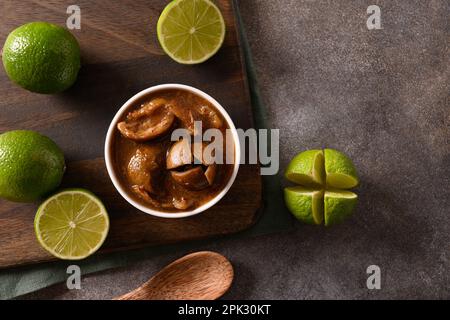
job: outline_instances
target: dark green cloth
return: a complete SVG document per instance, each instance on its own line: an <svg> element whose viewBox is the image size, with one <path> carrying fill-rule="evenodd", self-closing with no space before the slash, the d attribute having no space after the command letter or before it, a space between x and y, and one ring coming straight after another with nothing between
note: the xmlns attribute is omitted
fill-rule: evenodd
<svg viewBox="0 0 450 320"><path fill-rule="evenodd" d="M74 262L58 261L60 262L47 263L26 267L4 270L0 272L0 299L9 299L44 288L57 283L65 281L67 277L66 270ZM280 176L263 176L263 197L264 203L260 218L253 228L234 236L242 237L260 235L285 230L292 227L292 220L284 206L280 181ZM205 241L147 248L92 257L77 263L80 267L83 274L87 274L113 268L122 267L140 260L151 258L170 251L184 249L189 250L197 245L209 241ZM239 23L241 37L251 94L255 126L259 128L268 128L266 120L266 113L258 91L257 83L250 50L238 10L238 5L235 0L236 15Z"/></svg>

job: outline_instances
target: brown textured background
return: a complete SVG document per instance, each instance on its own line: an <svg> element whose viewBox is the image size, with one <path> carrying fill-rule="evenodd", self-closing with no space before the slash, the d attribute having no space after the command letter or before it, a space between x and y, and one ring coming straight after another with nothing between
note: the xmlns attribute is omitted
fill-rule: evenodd
<svg viewBox="0 0 450 320"><path fill-rule="evenodd" d="M449 195L450 169L450 133L448 25L449 3L444 0L376 1L382 12L382 30L368 31L366 27L366 8L375 1L355 0L326 1L288 0L241 0L240 5L252 49L263 98L268 108L273 127L281 128L281 155L283 166L300 150L315 147L332 147L343 150L351 156L360 172L362 183L357 192L360 196L360 203L353 217L344 224L328 229L298 224L293 232L247 239L226 239L195 245L193 249L215 250L230 258L236 270L235 283L226 297L247 299L378 298L450 298L450 199ZM186 253L180 250L149 259L126 269L113 270L84 278L81 291L66 291L63 286L56 286L28 296L28 298L98 298L107 299L136 287L170 261ZM382 273L382 290L366 290L366 267L372 264L380 265Z"/></svg>

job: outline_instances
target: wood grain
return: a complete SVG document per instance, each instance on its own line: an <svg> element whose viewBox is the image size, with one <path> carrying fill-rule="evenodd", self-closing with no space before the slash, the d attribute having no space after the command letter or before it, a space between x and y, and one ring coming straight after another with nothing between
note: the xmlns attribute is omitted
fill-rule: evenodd
<svg viewBox="0 0 450 320"><path fill-rule="evenodd" d="M164 268L144 284L136 289L115 299L116 300L214 300L220 298L230 287L233 281L234 273L231 263L223 256L214 252L204 251L202 252L196 252L185 256L173 262Z"/></svg>
<svg viewBox="0 0 450 320"><path fill-rule="evenodd" d="M103 158L104 141L108 126L114 114L127 99L145 88L162 83L181 83L194 86L208 93L217 99L229 113L238 128L252 128L251 107L234 15L232 0L216 1L224 16L227 28L227 33L224 45L215 57L198 66L185 66L177 64L164 55L157 42L155 31L157 18L168 1L154 0L100 1L78 0L82 15L81 30L72 31L81 44L83 65L77 83L65 93L49 96L27 92L10 82L1 67L0 74L0 132L17 129L29 129L36 130L52 138L64 150L68 167L62 187L81 187L89 189L101 197L108 209L111 220L111 228L107 241L99 253L184 241L234 233L248 228L256 221L261 201L261 182L258 165L242 165L235 183L227 195L214 207L200 215L183 219L163 219L150 216L138 211L125 202L115 190L107 174ZM53 258L39 247L33 231L33 220L38 204L16 204L0 199L0 268L52 260ZM0 42L4 43L9 32L21 24L32 21L42 20L64 25L67 18L66 9L72 1L22 1L2 0L0 4Z"/></svg>

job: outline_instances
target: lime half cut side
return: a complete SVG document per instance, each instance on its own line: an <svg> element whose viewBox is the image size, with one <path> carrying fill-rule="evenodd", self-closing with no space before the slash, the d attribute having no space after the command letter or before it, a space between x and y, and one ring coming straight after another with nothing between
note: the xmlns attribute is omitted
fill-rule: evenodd
<svg viewBox="0 0 450 320"><path fill-rule="evenodd" d="M223 43L225 36L225 23L222 14L216 5L208 0L174 0L167 5L163 11L157 23L157 31L158 39L164 51L175 61L182 64L196 64L204 62L215 54L219 50Z"/></svg>
<svg viewBox="0 0 450 320"><path fill-rule="evenodd" d="M321 224L323 220L323 191L298 186L296 187L289 187L284 189L285 202L288 208L298 220L302 221L309 224Z"/></svg>
<svg viewBox="0 0 450 320"><path fill-rule="evenodd" d="M101 247L108 233L109 227L109 220L107 212L101 201L93 194L87 190L79 189L72 189L63 191L47 199L39 208L36 215L34 223L35 231L37 238L43 248L53 255L61 259L68 260L78 260L86 258L95 252Z"/></svg>
<svg viewBox="0 0 450 320"><path fill-rule="evenodd" d="M309 150L299 154L292 159L287 168L285 172L285 177L292 182L305 186L310 187L318 187L322 186L325 182L324 171L324 158L322 150Z"/></svg>

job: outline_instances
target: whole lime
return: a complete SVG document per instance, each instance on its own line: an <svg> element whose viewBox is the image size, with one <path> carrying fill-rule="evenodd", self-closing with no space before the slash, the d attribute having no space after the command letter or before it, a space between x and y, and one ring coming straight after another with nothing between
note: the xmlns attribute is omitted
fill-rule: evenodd
<svg viewBox="0 0 450 320"><path fill-rule="evenodd" d="M59 26L44 22L32 22L21 26L11 32L7 38L3 48L2 56L3 64L7 74L12 81L24 88L33 92L48 94L61 92L69 88L76 81L80 66L80 48L78 43L74 36L67 30Z"/></svg>
<svg viewBox="0 0 450 320"><path fill-rule="evenodd" d="M0 135L0 197L11 201L20 202L32 202L47 195L60 185L65 169L64 155L58 146L51 139L36 132L23 130L16 130L7 132Z"/></svg>

